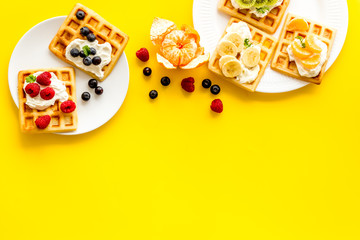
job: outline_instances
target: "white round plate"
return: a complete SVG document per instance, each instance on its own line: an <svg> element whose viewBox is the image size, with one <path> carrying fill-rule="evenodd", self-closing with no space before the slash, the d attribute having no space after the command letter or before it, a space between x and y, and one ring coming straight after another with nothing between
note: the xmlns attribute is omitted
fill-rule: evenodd
<svg viewBox="0 0 360 240"><path fill-rule="evenodd" d="M348 26L348 9L346 0L291 0L285 16L289 12L317 21L337 29L337 35L333 47L330 58L327 65L327 70L332 65L338 56L341 50L346 38ZM213 52L231 16L224 14L217 9L218 0L194 0L193 7L193 20L194 26L201 36L201 44L205 47L206 51ZM263 77L260 82L256 90L257 92L276 93L291 91L302 87L309 84L306 82L297 80L274 71L268 66ZM283 21L274 36L278 38L283 25Z"/></svg>
<svg viewBox="0 0 360 240"><path fill-rule="evenodd" d="M125 53L123 53L112 72L105 81L98 83L104 88L104 93L99 96L95 94L94 90L88 87L88 81L91 77L79 69L75 68L76 82L76 91L78 118L78 127L76 131L61 133L59 134L73 135L85 133L93 130L103 125L113 117L122 105L126 95L129 83L129 69L127 59ZM16 105L19 105L18 99L17 86L18 79L17 76L19 71L29 69L55 67L73 67L57 58L48 48L51 41L66 18L64 15L46 20L38 24L28 31L21 39L16 46L11 57L8 70L8 81L11 94ZM85 90L91 93L91 99L87 102L82 101L81 95Z"/></svg>

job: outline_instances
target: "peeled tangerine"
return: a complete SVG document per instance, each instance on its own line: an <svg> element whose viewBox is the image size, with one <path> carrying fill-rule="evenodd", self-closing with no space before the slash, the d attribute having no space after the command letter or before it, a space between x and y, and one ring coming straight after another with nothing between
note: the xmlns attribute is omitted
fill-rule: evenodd
<svg viewBox="0 0 360 240"><path fill-rule="evenodd" d="M200 37L196 30L189 26L183 25L180 30L177 30L176 25L171 21L159 18L155 18L151 27L150 34L150 38L154 45L159 47L159 52L157 55L157 61L168 69L175 69L179 67L183 69L192 69L197 67L209 60L209 54L204 54L204 49L199 45Z"/></svg>
<svg viewBox="0 0 360 240"><path fill-rule="evenodd" d="M305 41L306 49L310 51L310 52L317 53L321 53L322 49L321 47L316 44L316 36L313 34L309 34L305 39Z"/></svg>
<svg viewBox="0 0 360 240"><path fill-rule="evenodd" d="M305 59L311 56L312 53L310 52L305 48L303 48L302 43L298 39L294 41L293 42L291 45L292 50L294 55L298 58L301 59Z"/></svg>
<svg viewBox="0 0 360 240"><path fill-rule="evenodd" d="M312 56L306 59L302 60L301 61L301 62L303 66L309 69L313 69L317 67L320 64L321 58L320 54L313 54Z"/></svg>
<svg viewBox="0 0 360 240"><path fill-rule="evenodd" d="M294 31L307 31L309 28L309 26L306 20L301 18L293 18L289 23L287 27L287 30Z"/></svg>

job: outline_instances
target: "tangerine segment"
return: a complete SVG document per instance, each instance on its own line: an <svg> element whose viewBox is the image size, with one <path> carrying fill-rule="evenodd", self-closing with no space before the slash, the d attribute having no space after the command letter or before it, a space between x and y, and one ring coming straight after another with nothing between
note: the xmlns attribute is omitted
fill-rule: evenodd
<svg viewBox="0 0 360 240"><path fill-rule="evenodd" d="M309 34L305 39L306 49L311 52L316 53L320 53L322 52L322 48L316 44L317 37L313 34Z"/></svg>
<svg viewBox="0 0 360 240"><path fill-rule="evenodd" d="M174 30L165 36L164 40L162 43L160 51L165 58L171 63L175 66L184 66L188 64L191 60L195 58L197 51L198 47L194 38L191 37L182 30Z"/></svg>
<svg viewBox="0 0 360 240"><path fill-rule="evenodd" d="M181 30L183 30L190 38L194 38L197 44L199 44L200 40L200 36L196 30L192 27L188 25L185 24L181 26Z"/></svg>
<svg viewBox="0 0 360 240"><path fill-rule="evenodd" d="M321 55L319 54L313 54L312 56L306 59L302 60L301 61L302 65L305 67L309 69L313 69L317 67L320 63L321 59Z"/></svg>
<svg viewBox="0 0 360 240"><path fill-rule="evenodd" d="M296 57L300 59L304 59L308 58L311 54L312 53L305 49L307 48L303 48L302 43L301 44L300 40L296 39L291 45L291 50L292 48L293 53Z"/></svg>
<svg viewBox="0 0 360 240"><path fill-rule="evenodd" d="M307 21L305 19L301 18L293 18L289 23L287 27L288 30L293 31L307 31L309 29L309 25Z"/></svg>

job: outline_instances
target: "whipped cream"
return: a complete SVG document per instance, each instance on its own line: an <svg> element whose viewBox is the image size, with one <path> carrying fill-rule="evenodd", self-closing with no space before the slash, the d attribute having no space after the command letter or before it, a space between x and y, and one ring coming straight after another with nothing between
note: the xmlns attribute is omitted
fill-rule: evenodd
<svg viewBox="0 0 360 240"><path fill-rule="evenodd" d="M320 62L315 69L308 69L302 65L301 60L296 57L293 53L291 46L290 44L287 49L287 50L289 57L289 61L295 61L299 74L304 77L309 77L309 78L318 76L321 70L323 65L325 62L327 58L327 54L328 50L327 45L320 40L316 37L315 38L315 42L322 50L320 54L321 54L321 58ZM300 41L299 39L295 39L295 41Z"/></svg>
<svg viewBox="0 0 360 240"><path fill-rule="evenodd" d="M250 12L251 13L256 15L257 17L262 18L268 15L269 12L273 9L281 5L283 1L284 0L277 0L279 1L275 4L271 6L265 5L265 6L260 8L252 7L249 8ZM237 0L231 0L231 2L234 8L239 9L244 9L240 7L236 1Z"/></svg>
<svg viewBox="0 0 360 240"><path fill-rule="evenodd" d="M90 42L86 40L79 39L75 39L67 46L65 55L66 59L67 59L72 62L78 67L94 74L101 80L104 76L104 71L102 70L104 66L108 65L110 63L111 59L112 48L110 43L106 42L100 45L96 39L94 42ZM90 55L90 57L94 57L97 56L101 57L101 64L97 65L92 64L88 66L84 65L83 60L80 56L76 57L71 56L70 51L74 48L78 49L79 51L83 49L86 45L91 48L95 48L97 52L95 56Z"/></svg>
<svg viewBox="0 0 360 240"><path fill-rule="evenodd" d="M49 100L42 99L40 95L40 92L37 96L33 98L28 94L25 91L26 86L30 84L25 81L23 89L26 94L26 103L30 108L39 110L43 110L55 104L55 103L58 99L61 102L68 100L69 96L66 90L66 87L63 81L58 80L58 79L55 74L51 72L51 84L48 86L44 86L39 84L40 88L40 91L44 89L44 88L49 87L53 88L55 92L55 94L53 98ZM36 77L43 73L42 71L31 74Z"/></svg>

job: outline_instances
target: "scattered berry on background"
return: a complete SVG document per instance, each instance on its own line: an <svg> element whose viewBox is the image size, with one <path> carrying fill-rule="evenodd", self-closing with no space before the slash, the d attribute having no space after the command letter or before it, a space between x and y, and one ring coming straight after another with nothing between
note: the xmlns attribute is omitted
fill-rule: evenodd
<svg viewBox="0 0 360 240"><path fill-rule="evenodd" d="M70 53L72 57L78 57L80 55L80 51L78 49L74 48L72 49L71 49Z"/></svg>
<svg viewBox="0 0 360 240"><path fill-rule="evenodd" d="M164 77L162 77L161 80L161 84L164 86L168 86L170 83L170 78L166 76Z"/></svg>
<svg viewBox="0 0 360 240"><path fill-rule="evenodd" d="M103 94L103 88L100 86L98 86L95 88L95 92L98 96L99 95Z"/></svg>
<svg viewBox="0 0 360 240"><path fill-rule="evenodd" d="M146 48L142 48L136 52L136 54L137 58L144 62L148 61L149 59L149 53L147 49Z"/></svg>
<svg viewBox="0 0 360 240"><path fill-rule="evenodd" d="M72 101L72 100L69 100L62 102L60 106L61 111L65 113L69 113L73 112L76 108L76 106L75 102Z"/></svg>
<svg viewBox="0 0 360 240"><path fill-rule="evenodd" d="M83 36L87 36L90 32L90 29L87 27L82 27L80 30L80 34Z"/></svg>
<svg viewBox="0 0 360 240"><path fill-rule="evenodd" d="M82 20L85 18L85 12L81 10L79 10L76 14L77 19Z"/></svg>
<svg viewBox="0 0 360 240"><path fill-rule="evenodd" d="M45 129L49 124L51 120L51 117L49 115L45 115L45 116L38 117L35 121L36 126L40 129Z"/></svg>
<svg viewBox="0 0 360 240"><path fill-rule="evenodd" d="M34 98L35 97L39 94L40 90L40 86L36 83L29 83L31 84L27 84L25 88L25 92L30 95L30 97Z"/></svg>
<svg viewBox="0 0 360 240"><path fill-rule="evenodd" d="M82 49L79 53L79 55L81 58L85 58L86 56L83 50Z"/></svg>
<svg viewBox="0 0 360 240"><path fill-rule="evenodd" d="M205 88L210 88L212 83L210 79L204 79L202 82L202 86Z"/></svg>
<svg viewBox="0 0 360 240"><path fill-rule="evenodd" d="M87 66L90 66L92 62L92 59L89 57L85 57L83 60L83 64Z"/></svg>
<svg viewBox="0 0 360 240"><path fill-rule="evenodd" d="M149 97L152 99L154 99L158 97L158 92L155 90L151 90L149 93Z"/></svg>
<svg viewBox="0 0 360 240"><path fill-rule="evenodd" d="M88 82L88 86L91 88L96 88L98 84L98 81L95 79L90 79Z"/></svg>
<svg viewBox="0 0 360 240"><path fill-rule="evenodd" d="M220 89L219 85L212 85L210 91L211 89L211 93L215 95L219 94L221 89Z"/></svg>
<svg viewBox="0 0 360 240"><path fill-rule="evenodd" d="M47 100L49 100L53 98L55 94L55 93L54 89L50 87L48 87L44 88L44 89L40 91L40 95L42 99Z"/></svg>
<svg viewBox="0 0 360 240"><path fill-rule="evenodd" d="M223 104L221 100L220 99L216 99L214 100L213 100L210 107L212 111L216 112L217 113L221 113L223 110Z"/></svg>
<svg viewBox="0 0 360 240"><path fill-rule="evenodd" d="M143 74L146 76L150 76L152 72L151 68L147 67L146 66L143 70Z"/></svg>
<svg viewBox="0 0 360 240"><path fill-rule="evenodd" d="M43 73L38 76L37 75L36 81L40 84L46 86L50 85L51 83L51 74L48 72L43 72Z"/></svg>
<svg viewBox="0 0 360 240"><path fill-rule="evenodd" d="M195 83L194 78L190 77L188 78L186 78L182 80L181 85L184 90L188 92L194 92L195 88L194 83L194 81Z"/></svg>
<svg viewBox="0 0 360 240"><path fill-rule="evenodd" d="M88 41L90 42L94 42L96 40L96 36L92 33L90 33L86 36Z"/></svg>
<svg viewBox="0 0 360 240"><path fill-rule="evenodd" d="M99 65L100 64L102 60L101 57L97 56L95 56L92 60L92 64L97 65Z"/></svg>
<svg viewBox="0 0 360 240"><path fill-rule="evenodd" d="M92 55L96 55L97 52L95 48L91 47L90 50L90 54Z"/></svg>
<svg viewBox="0 0 360 240"><path fill-rule="evenodd" d="M89 92L83 92L81 96L82 100L86 101L90 100L91 96Z"/></svg>

